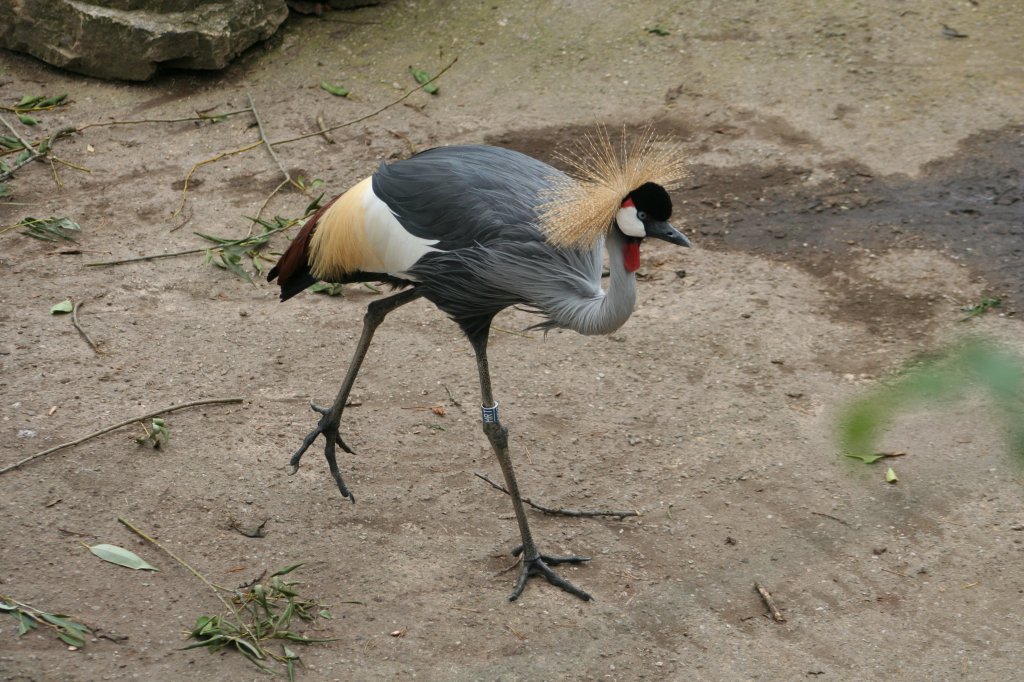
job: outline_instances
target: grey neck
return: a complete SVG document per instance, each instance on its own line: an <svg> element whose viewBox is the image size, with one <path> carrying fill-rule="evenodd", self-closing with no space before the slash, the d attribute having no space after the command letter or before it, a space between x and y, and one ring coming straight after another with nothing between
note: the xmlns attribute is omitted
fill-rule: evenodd
<svg viewBox="0 0 1024 682"><path fill-rule="evenodd" d="M604 242L608 253L610 276L604 295L587 300L578 310L572 326L577 332L588 335L611 333L623 325L633 312L636 300L636 279L634 273L627 272L624 263L623 249L626 242L621 232L614 225L609 231ZM598 244L595 249L600 249L602 244Z"/></svg>

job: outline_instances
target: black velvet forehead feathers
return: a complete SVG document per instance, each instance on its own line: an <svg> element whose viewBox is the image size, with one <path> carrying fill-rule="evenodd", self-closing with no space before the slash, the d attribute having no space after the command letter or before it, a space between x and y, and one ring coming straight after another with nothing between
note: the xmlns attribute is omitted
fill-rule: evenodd
<svg viewBox="0 0 1024 682"><path fill-rule="evenodd" d="M667 221L672 214L672 204L668 192L661 186L653 182L647 182L629 193L628 198L632 200L638 211L644 211L650 218L660 221Z"/></svg>

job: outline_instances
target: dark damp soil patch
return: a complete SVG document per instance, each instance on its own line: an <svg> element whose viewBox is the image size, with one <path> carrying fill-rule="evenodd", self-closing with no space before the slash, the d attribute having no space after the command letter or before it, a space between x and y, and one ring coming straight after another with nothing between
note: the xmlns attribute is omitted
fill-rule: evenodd
<svg viewBox="0 0 1024 682"><path fill-rule="evenodd" d="M929 300L859 282L833 276L845 271L854 251L917 247L941 250L962 261L989 284L989 294L1003 298L1006 311L1012 312L1024 299L1024 126L1017 125L968 137L955 155L927 164L917 177L874 175L865 168L848 162L828 168L829 180L808 184L812 169L788 166L692 167L692 182L674 193L685 230L704 248L737 250L770 255L808 270L847 294L831 313L840 318L863 322L881 331L910 321L930 318ZM556 141L572 140L583 130L570 125L537 130L508 132L487 141L517 149L557 164ZM666 121L659 129L685 141L694 137L693 129Z"/></svg>

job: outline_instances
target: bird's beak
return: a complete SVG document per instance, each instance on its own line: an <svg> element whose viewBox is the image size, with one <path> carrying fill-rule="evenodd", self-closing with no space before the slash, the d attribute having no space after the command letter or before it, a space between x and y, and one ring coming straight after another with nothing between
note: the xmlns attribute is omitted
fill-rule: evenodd
<svg viewBox="0 0 1024 682"><path fill-rule="evenodd" d="M689 247L691 244L687 237L674 228L669 222L654 222L646 226L646 236L659 239L681 246Z"/></svg>

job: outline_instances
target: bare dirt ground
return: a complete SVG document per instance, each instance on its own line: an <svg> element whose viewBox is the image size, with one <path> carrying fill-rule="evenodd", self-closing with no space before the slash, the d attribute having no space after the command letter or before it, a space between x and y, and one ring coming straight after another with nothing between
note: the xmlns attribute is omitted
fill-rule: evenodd
<svg viewBox="0 0 1024 682"><path fill-rule="evenodd" d="M181 650L184 630L219 604L193 576L117 523L125 517L221 584L232 586L298 561L304 591L333 606L315 633L337 640L303 649L301 679L578 680L693 679L1014 680L1024 665L1024 474L1008 455L983 398L901 416L879 447L909 453L895 462L899 484L885 484L882 469L843 462L832 431L837 410L914 355L968 331L986 333L1024 353L1024 331L1012 314L1022 299L1024 20L1014 2L648 3L397 2L324 18L292 18L277 37L219 75L169 74L147 85L106 83L67 75L15 54L0 54L0 103L11 104L25 94L69 92L71 102L20 132L35 137L65 125L192 116L196 110L242 110L252 94L272 140L290 137L371 113L409 88L409 64L436 70L458 55L435 98L422 93L355 126L276 148L287 168L337 194L380 163L437 144L488 141L548 157L587 124L655 125L681 139L693 155L693 183L676 194L676 216L696 247L644 246L639 305L631 321L612 337L495 333L490 360L525 495L554 506L636 508L644 515L624 521L531 517L545 550L589 554L594 561L564 574L596 596L589 604L536 581L512 604L508 551L518 540L509 502L472 475L501 476L480 430L473 354L452 323L423 301L401 309L381 328L345 415L347 439L358 454L341 462L358 504L340 498L317 451L290 477L285 461L315 422L306 402L333 399L373 291L351 286L343 299L306 294L284 305L261 279L254 286L191 255L98 269L86 263L205 247L192 230L237 237L282 177L264 148L223 158L195 172L182 216L173 216L192 165L259 139L248 114L215 124L190 122L96 127L57 142L56 154L90 173L38 164L18 172L11 204L0 204L0 225L31 216L68 215L84 227L75 253L7 231L0 240L0 466L149 410L206 397L241 395L245 404L169 414L170 444L159 452L136 445L126 428L34 462L0 476L0 594L77 617L126 641L97 638L73 653L44 632L17 637L14 619L0 618L0 677L13 680L256 679L263 675L238 655ZM128 546L163 569L138 574L101 562L81 542ZM79 320L104 351L97 355L50 306L66 297L85 302ZM310 198L291 191L271 200L269 215L299 216ZM962 324L960 307L1002 296L1004 309ZM758 580L773 592L787 622L773 623L752 586ZM249 526L269 518L262 540L229 529L232 519ZM344 101L317 88L322 79L346 85L354 94ZM509 311L496 324L517 331L532 320ZM943 36L943 23L968 37Z"/></svg>

